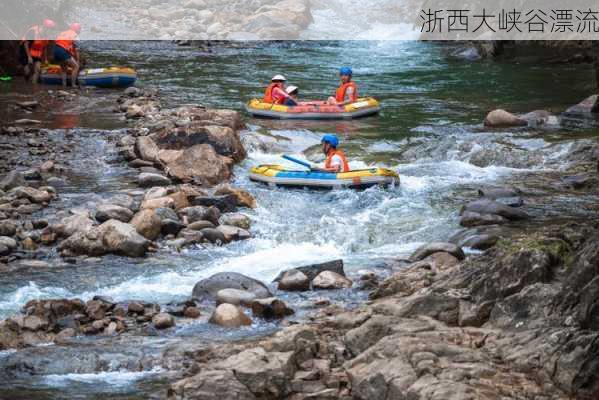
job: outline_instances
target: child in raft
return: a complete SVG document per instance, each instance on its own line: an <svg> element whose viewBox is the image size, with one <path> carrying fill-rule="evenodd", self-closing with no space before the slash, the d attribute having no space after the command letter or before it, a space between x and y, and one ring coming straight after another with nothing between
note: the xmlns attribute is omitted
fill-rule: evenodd
<svg viewBox="0 0 599 400"><path fill-rule="evenodd" d="M282 75L275 75L271 80L271 82L267 88L265 94L263 98L263 102L267 103L278 104L289 106L296 106L297 102L285 91L284 83L286 82L286 78Z"/></svg>

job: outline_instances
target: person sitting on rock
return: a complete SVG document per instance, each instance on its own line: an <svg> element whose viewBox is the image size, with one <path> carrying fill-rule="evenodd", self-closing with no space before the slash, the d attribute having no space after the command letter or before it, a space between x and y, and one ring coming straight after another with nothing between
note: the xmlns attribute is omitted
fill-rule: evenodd
<svg viewBox="0 0 599 400"><path fill-rule="evenodd" d="M27 80L30 76L32 83L37 84L40 76L42 63L46 63L48 58L47 55L47 48L50 41L44 38L48 38L48 31L56 27L55 22L49 19L45 19L41 25L35 25L28 29L20 43L19 54L20 61L24 68L25 77Z"/></svg>
<svg viewBox="0 0 599 400"><path fill-rule="evenodd" d="M342 67L339 72L340 76L341 84L336 92L335 97L330 97L327 102L328 104L343 105L349 104L357 101L358 96L358 92L357 87L355 83L352 79L353 72L351 68L347 67Z"/></svg>
<svg viewBox="0 0 599 400"><path fill-rule="evenodd" d="M332 134L327 134L322 137L321 142L323 146L323 152L326 157L324 165L324 168L313 168L317 171L336 173L349 172L350 170L346 156L342 151L337 149L339 144L339 140L337 136Z"/></svg>
<svg viewBox="0 0 599 400"><path fill-rule="evenodd" d="M284 85L286 78L281 75L276 75L272 78L271 82L267 88L263 100L264 103L278 104L290 106L294 106L298 103L294 101L285 90Z"/></svg>
<svg viewBox="0 0 599 400"><path fill-rule="evenodd" d="M54 59L59 62L61 67L62 84L65 88L67 85L67 79L66 79L69 68L71 69L71 85L76 88L79 69L79 53L75 41L81 31L81 25L78 23L72 23L67 31L65 31L59 34L56 40L54 48Z"/></svg>

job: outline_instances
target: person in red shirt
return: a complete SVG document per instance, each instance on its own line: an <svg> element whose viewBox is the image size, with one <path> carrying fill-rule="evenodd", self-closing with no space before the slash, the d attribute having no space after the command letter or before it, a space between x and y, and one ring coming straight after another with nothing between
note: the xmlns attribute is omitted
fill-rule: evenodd
<svg viewBox="0 0 599 400"><path fill-rule="evenodd" d="M298 104L285 90L284 83L286 82L286 78L281 75L276 75L272 78L271 82L267 88L264 95L263 100L264 103L281 104L281 105L294 106Z"/></svg>
<svg viewBox="0 0 599 400"><path fill-rule="evenodd" d="M336 91L335 97L330 97L327 102L331 104L341 105L340 106L352 103L357 101L358 96L358 92L357 87L354 81L352 81L352 77L353 73L351 68L347 67L342 67L340 70L340 76L341 84Z"/></svg>
<svg viewBox="0 0 599 400"><path fill-rule="evenodd" d="M48 58L47 54L49 31L56 26L55 22L49 19L45 19L41 25L35 25L28 29L22 39L20 44L19 55L20 61L23 66L26 80L30 78L32 83L37 84L41 71L41 63L47 63Z"/></svg>
<svg viewBox="0 0 599 400"><path fill-rule="evenodd" d="M72 23L67 31L61 32L56 39L54 49L54 60L60 63L61 68L62 82L63 86L67 87L67 74L70 68L71 76L71 83L73 87L76 87L79 70L79 53L77 49L75 41L78 37L81 31L81 25L78 23Z"/></svg>

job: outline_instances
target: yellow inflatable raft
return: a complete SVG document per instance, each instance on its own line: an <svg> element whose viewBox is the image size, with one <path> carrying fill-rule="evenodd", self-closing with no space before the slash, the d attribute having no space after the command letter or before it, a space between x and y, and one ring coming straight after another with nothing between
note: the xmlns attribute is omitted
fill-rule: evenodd
<svg viewBox="0 0 599 400"><path fill-rule="evenodd" d="M357 99L357 101L343 106L327 104L326 102L316 101L301 102L296 106L288 106L269 103L266 103L259 99L253 99L246 104L246 109L252 116L257 117L279 119L313 119L317 120L326 119L352 119L370 116L378 113L381 109L380 104L377 100L371 97Z"/></svg>

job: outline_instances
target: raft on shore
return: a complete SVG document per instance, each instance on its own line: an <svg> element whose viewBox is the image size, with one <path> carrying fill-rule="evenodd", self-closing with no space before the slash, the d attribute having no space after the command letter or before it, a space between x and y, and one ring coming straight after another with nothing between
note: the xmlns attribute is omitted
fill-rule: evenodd
<svg viewBox="0 0 599 400"><path fill-rule="evenodd" d="M356 170L343 173L333 173L313 171L301 171L289 170L280 165L261 165L251 169L249 176L250 180L267 184L274 186L306 188L321 189L338 189L343 188L360 189L364 189L375 186L387 187L391 185L398 185L400 181L399 175L395 172L391 170L383 168L375 168Z"/></svg>
<svg viewBox="0 0 599 400"><path fill-rule="evenodd" d="M300 102L297 106L288 106L263 102L262 100L256 99L249 101L246 105L246 111L255 117L277 119L310 119L314 120L333 119L353 119L365 117L377 114L381 109L380 104L377 100L371 97L357 99L357 101L343 106L331 104L321 101Z"/></svg>
<svg viewBox="0 0 599 400"><path fill-rule="evenodd" d="M122 88L130 86L134 84L137 78L137 74L134 69L126 67L109 67L105 68L85 69L78 74L78 83L83 86L92 86L104 88ZM55 65L52 65L42 68L40 79L41 84L58 85L62 84L61 71L60 66ZM67 76L68 80L70 84L70 77Z"/></svg>

